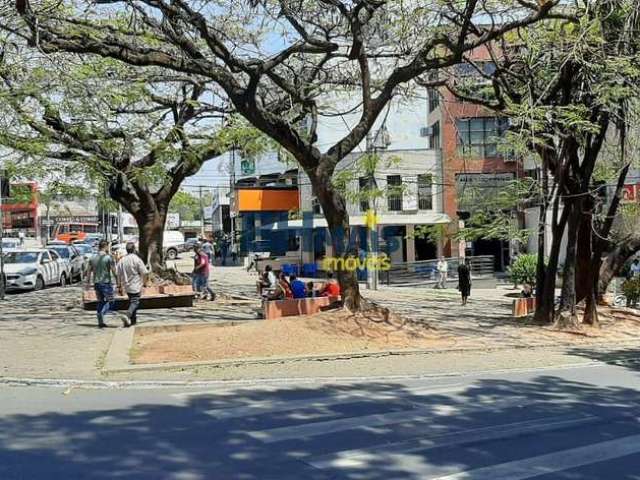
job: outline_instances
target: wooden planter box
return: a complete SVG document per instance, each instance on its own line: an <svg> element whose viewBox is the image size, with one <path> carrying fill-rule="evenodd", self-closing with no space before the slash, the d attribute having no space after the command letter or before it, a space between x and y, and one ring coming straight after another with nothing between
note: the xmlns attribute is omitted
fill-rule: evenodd
<svg viewBox="0 0 640 480"><path fill-rule="evenodd" d="M536 298L519 298L513 301L513 316L516 318L525 317L529 315L534 313L536 309Z"/></svg>
<svg viewBox="0 0 640 480"><path fill-rule="evenodd" d="M339 301L341 297L315 297L313 298L291 299L268 301L263 302L263 311L264 319L277 319L283 317L306 315L310 315L321 312L323 308L328 306L335 302Z"/></svg>
<svg viewBox="0 0 640 480"><path fill-rule="evenodd" d="M143 288L142 297L145 297L158 295L162 293L160 290L161 287L155 286L151 287L145 287Z"/></svg>
<svg viewBox="0 0 640 480"><path fill-rule="evenodd" d="M83 301L84 303L89 302L93 302L97 301L97 296L95 290L84 290L83 293Z"/></svg>
<svg viewBox="0 0 640 480"><path fill-rule="evenodd" d="M160 287L160 293L168 295L176 295L191 294L193 293L193 289L191 285L165 285Z"/></svg>

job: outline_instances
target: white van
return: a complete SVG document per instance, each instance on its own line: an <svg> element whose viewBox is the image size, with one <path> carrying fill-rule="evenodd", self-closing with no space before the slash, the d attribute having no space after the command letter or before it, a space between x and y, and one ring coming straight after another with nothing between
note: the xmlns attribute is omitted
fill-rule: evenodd
<svg viewBox="0 0 640 480"><path fill-rule="evenodd" d="M185 238L183 233L179 231L173 230L164 230L163 242L164 254L166 259L173 260L177 258L178 254L185 251Z"/></svg>
<svg viewBox="0 0 640 480"><path fill-rule="evenodd" d="M163 234L163 246L165 258L168 259L173 260L177 258L178 254L185 251L185 240L184 235L182 232L174 230L165 230ZM121 256L126 255L126 243L116 244L112 246L112 253ZM138 245L138 238L134 238L129 241L132 241Z"/></svg>

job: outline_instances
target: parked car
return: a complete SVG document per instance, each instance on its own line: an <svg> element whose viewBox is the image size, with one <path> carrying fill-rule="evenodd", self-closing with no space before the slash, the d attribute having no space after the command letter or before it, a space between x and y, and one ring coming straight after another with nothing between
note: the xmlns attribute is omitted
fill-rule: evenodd
<svg viewBox="0 0 640 480"><path fill-rule="evenodd" d="M59 285L64 286L68 278L68 271L66 262L59 257L56 252L51 252L45 249L32 249L28 250L17 250L9 252L4 255L4 267L6 279L6 287L7 291L14 290L40 290L49 285Z"/></svg>
<svg viewBox="0 0 640 480"><path fill-rule="evenodd" d="M18 249L20 248L20 243L19 239L9 238L3 238L1 241L3 250Z"/></svg>
<svg viewBox="0 0 640 480"><path fill-rule="evenodd" d="M190 238L185 241L184 246L184 252L188 252L193 250L196 245L200 243L198 239L196 238Z"/></svg>
<svg viewBox="0 0 640 480"><path fill-rule="evenodd" d="M88 244L82 243L74 243L73 245L85 259L85 262L89 260L93 255L93 254L97 253L95 249Z"/></svg>
<svg viewBox="0 0 640 480"><path fill-rule="evenodd" d="M163 236L163 241L164 255L166 259L171 260L175 260L178 256L179 253L185 252L185 240L183 232L172 230L165 230Z"/></svg>
<svg viewBox="0 0 640 480"><path fill-rule="evenodd" d="M85 258L75 246L71 245L52 245L50 244L46 246L48 250L56 252L62 259L68 263L69 276L68 278L70 282L77 281L81 281L85 265Z"/></svg>

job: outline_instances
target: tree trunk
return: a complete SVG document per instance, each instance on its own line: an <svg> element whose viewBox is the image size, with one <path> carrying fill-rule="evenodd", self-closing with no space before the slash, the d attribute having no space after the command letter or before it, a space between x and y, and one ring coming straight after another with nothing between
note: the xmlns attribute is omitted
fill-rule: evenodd
<svg viewBox="0 0 640 480"><path fill-rule="evenodd" d="M349 226L349 219L345 201L342 195L332 187L330 177L314 183L315 193L321 206L328 225L335 257L339 259L345 259L350 256L358 257L354 249L354 244L351 240L351 230ZM363 305L363 300L360 294L356 271L345 268L345 262L336 262L338 280L340 284L342 297L344 305L349 311L360 311Z"/></svg>
<svg viewBox="0 0 640 480"><path fill-rule="evenodd" d="M557 317L558 323L563 327L574 327L578 325L578 321L576 311L576 271L577 249L578 230L582 219L582 203L579 199L565 202L565 209L569 209L569 216L566 255L563 273L563 280L560 310Z"/></svg>
<svg viewBox="0 0 640 480"><path fill-rule="evenodd" d="M632 238L617 244L615 248L605 258L599 270L598 295L603 296L606 292L610 283L620 272L628 260L640 250L640 238Z"/></svg>
<svg viewBox="0 0 640 480"><path fill-rule="evenodd" d="M150 267L155 274L164 271L163 233L166 220L166 209L158 209L154 211L141 213L135 216L139 231L139 253L141 257Z"/></svg>
<svg viewBox="0 0 640 480"><path fill-rule="evenodd" d="M541 295L536 299L538 300L535 316L536 323L549 324L553 322L554 318L554 306L556 282L560 250L568 217L568 211L565 209L558 220L558 211L559 207L558 200L555 200L553 208L554 210L553 215L554 221L551 238L551 247L546 268L544 270L544 276L541 289Z"/></svg>
<svg viewBox="0 0 640 480"><path fill-rule="evenodd" d="M544 296L545 273L545 252L546 230L546 217L547 209L544 203L540 205L539 214L537 255L536 280L536 293L535 291L536 298L540 299Z"/></svg>

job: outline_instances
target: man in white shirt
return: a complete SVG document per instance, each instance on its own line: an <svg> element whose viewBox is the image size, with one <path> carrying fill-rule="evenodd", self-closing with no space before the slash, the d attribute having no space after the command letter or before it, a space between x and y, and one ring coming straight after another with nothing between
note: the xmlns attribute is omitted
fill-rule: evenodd
<svg viewBox="0 0 640 480"><path fill-rule="evenodd" d="M437 264L438 280L436 286L436 288L446 289L446 284L448 272L448 264L444 257L440 256Z"/></svg>
<svg viewBox="0 0 640 480"><path fill-rule="evenodd" d="M630 267L630 273L632 278L635 278L640 277L640 261L637 257L633 262Z"/></svg>
<svg viewBox="0 0 640 480"><path fill-rule="evenodd" d="M127 313L127 317L131 325L137 324L137 312L139 308L141 295L148 273L149 273L144 263L135 252L135 247L134 243L130 242L126 246L127 254L117 263L116 271L119 283L126 293L129 299L129 307Z"/></svg>

